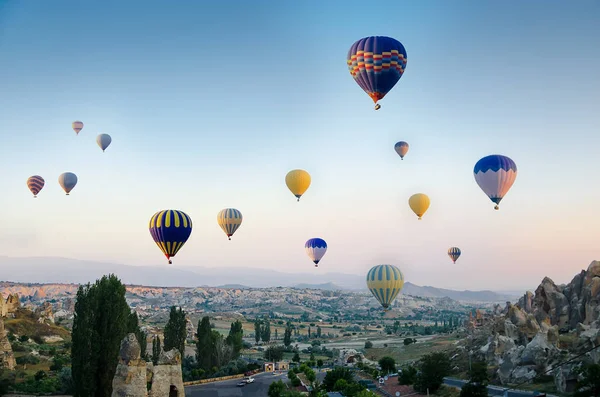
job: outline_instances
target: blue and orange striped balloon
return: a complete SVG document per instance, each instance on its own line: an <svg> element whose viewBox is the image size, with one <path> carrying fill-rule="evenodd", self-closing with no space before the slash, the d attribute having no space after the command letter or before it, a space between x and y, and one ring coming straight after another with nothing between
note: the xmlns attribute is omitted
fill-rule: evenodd
<svg viewBox="0 0 600 397"><path fill-rule="evenodd" d="M347 59L347 63L350 73L359 86L369 95L376 105L375 110L380 108L378 101L384 98L387 93L392 89L402 76L405 70L407 62L407 54L403 45L397 40L393 38L384 36L372 36L360 39L353 44L348 52Z"/></svg>
<svg viewBox="0 0 600 397"><path fill-rule="evenodd" d="M169 264L173 264L171 258L175 256L188 239L192 231L192 221L190 217L182 211L176 210L162 210L154 214L151 218L149 224L149 230L152 237L157 245L168 259Z"/></svg>
<svg viewBox="0 0 600 397"><path fill-rule="evenodd" d="M45 185L45 181L42 177L38 175L30 176L27 180L27 185L29 189L33 194L34 196L32 197L37 198L37 196L44 186Z"/></svg>
<svg viewBox="0 0 600 397"><path fill-rule="evenodd" d="M231 237L235 232L241 225L243 217L240 211L236 209L232 208L227 208L220 211L217 215L217 223L226 234L230 241Z"/></svg>
<svg viewBox="0 0 600 397"><path fill-rule="evenodd" d="M366 280L368 288L383 307L386 312L404 286L404 278L402 272L395 266L385 264L387 265L378 265L371 268L368 273Z"/></svg>
<svg viewBox="0 0 600 397"><path fill-rule="evenodd" d="M461 256L461 252L460 248L456 247L452 247L448 249L448 254L451 259L452 259L453 263L456 263L456 260Z"/></svg>

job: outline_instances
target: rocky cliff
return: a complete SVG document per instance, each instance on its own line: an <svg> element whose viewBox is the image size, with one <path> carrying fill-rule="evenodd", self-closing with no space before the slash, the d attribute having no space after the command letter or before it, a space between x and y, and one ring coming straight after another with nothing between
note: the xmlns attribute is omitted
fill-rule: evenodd
<svg viewBox="0 0 600 397"><path fill-rule="evenodd" d="M5 330L4 325L2 318L0 318L0 369L14 370L16 364L10 341L8 340L7 333Z"/></svg>

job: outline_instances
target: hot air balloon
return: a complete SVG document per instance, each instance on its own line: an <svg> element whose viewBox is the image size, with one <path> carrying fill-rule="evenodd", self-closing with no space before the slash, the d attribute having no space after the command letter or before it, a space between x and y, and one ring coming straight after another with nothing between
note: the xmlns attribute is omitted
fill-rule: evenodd
<svg viewBox="0 0 600 397"><path fill-rule="evenodd" d="M296 169L289 172L286 176L285 181L288 188L297 198L297 201L299 201L301 196L304 194L309 187L311 183L311 178L309 173L305 171L300 169Z"/></svg>
<svg viewBox="0 0 600 397"><path fill-rule="evenodd" d="M517 167L514 161L508 157L501 155L489 155L479 160L474 167L474 176L477 183L490 200L496 204L494 208L498 211L500 202L512 186L517 177Z"/></svg>
<svg viewBox="0 0 600 397"><path fill-rule="evenodd" d="M428 209L430 205L430 201L429 197L425 194L421 193L413 194L409 199L409 205L413 212L417 215L419 220L421 220L423 215Z"/></svg>
<svg viewBox="0 0 600 397"><path fill-rule="evenodd" d="M69 195L71 190L75 187L78 181L78 180L77 176L73 173L69 172L65 172L59 176L58 181L60 185L63 189L65 191L66 195Z"/></svg>
<svg viewBox="0 0 600 397"><path fill-rule="evenodd" d="M176 210L162 210L154 214L151 218L149 224L149 231L154 241L164 254L168 260L169 264L173 264L171 258L175 256L189 238L192 230L192 221L190 217L182 211Z"/></svg>
<svg viewBox="0 0 600 397"><path fill-rule="evenodd" d="M325 254L327 250L327 244L324 239L318 238L310 238L305 244L305 249L310 259L315 263L315 267L318 267L319 262Z"/></svg>
<svg viewBox="0 0 600 397"><path fill-rule="evenodd" d="M396 143L394 148L397 153L401 158L402 161L403 159L403 158L407 153L409 149L409 146L407 142L401 141Z"/></svg>
<svg viewBox="0 0 600 397"><path fill-rule="evenodd" d="M460 248L456 247L452 247L448 249L448 256L452 259L453 263L456 263L456 260L461 256L461 252Z"/></svg>
<svg viewBox="0 0 600 397"><path fill-rule="evenodd" d="M29 189L34 196L32 197L37 198L37 194L41 191L45 184L45 181L41 176L36 175L29 177L27 180L27 185Z"/></svg>
<svg viewBox="0 0 600 397"><path fill-rule="evenodd" d="M97 136L96 141L98 145L102 150L104 152L107 147L111 144L112 139L110 135L106 134L101 134Z"/></svg>
<svg viewBox="0 0 600 397"><path fill-rule="evenodd" d="M227 208L220 211L217 215L217 223L226 234L230 241L231 237L240 226L242 222L243 217L240 211L236 209L232 208Z"/></svg>
<svg viewBox="0 0 600 397"><path fill-rule="evenodd" d="M402 290L404 283L404 278L402 272L396 267L392 265L378 265L371 268L368 273L366 280L368 288L383 307L386 312L398 294Z"/></svg>
<svg viewBox="0 0 600 397"><path fill-rule="evenodd" d="M72 127L73 129L76 133L77 134L82 130L84 126L83 122L79 121L75 121L72 123Z"/></svg>
<svg viewBox="0 0 600 397"><path fill-rule="evenodd" d="M372 36L363 38L355 42L351 47L347 56L347 64L351 75L361 88L369 95L376 105L374 110L378 110L380 106L377 102L383 98L395 85L399 80L405 71L407 60L407 54L405 48L400 42L393 38L382 36Z"/></svg>

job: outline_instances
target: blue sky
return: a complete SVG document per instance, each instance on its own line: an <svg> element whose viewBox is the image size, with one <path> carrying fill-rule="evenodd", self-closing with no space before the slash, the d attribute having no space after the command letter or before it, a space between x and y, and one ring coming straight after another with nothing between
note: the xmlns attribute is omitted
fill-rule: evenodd
<svg viewBox="0 0 600 397"><path fill-rule="evenodd" d="M600 3L590 0L572 4L558 1L450 2L345 1L267 2L126 1L0 1L0 120L3 205L0 253L9 256L60 256L142 265L163 265L165 260L151 238L146 225L155 211L171 208L184 210L195 221L192 236L173 261L176 267L261 267L287 271L363 273L380 262L396 264L411 282L442 287L514 289L535 287L545 275L563 283L599 256L597 238L600 228L598 165L600 82L596 68L600 60ZM353 41L368 35L388 35L405 45L409 59L405 74L375 113L371 99L356 85L346 67L346 54ZM508 155L520 169L515 184L497 212L473 179L472 169L478 158L494 153ZM314 181L299 204L283 183L287 171L298 167L308 170ZM229 242L215 222L218 210L233 206L244 214L244 223ZM316 271L302 248L311 237L324 237L330 248ZM408 197L418 192L428 193L433 204L420 223L407 205ZM76 173L80 181L68 198L58 186L57 176L66 170ZM32 199L24 181L32 174L43 175L47 184L37 200ZM104 154L94 143L98 133L109 133L114 141ZM409 142L410 150L402 163L392 147L399 139ZM445 251L456 244L464 254L454 266ZM86 123L77 137L69 125L76 119Z"/></svg>

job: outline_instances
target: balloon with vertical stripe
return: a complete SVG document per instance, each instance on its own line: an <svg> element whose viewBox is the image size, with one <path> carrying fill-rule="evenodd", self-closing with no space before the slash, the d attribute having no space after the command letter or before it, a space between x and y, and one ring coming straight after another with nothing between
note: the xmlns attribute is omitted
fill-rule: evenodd
<svg viewBox="0 0 600 397"><path fill-rule="evenodd" d="M476 164L473 171L476 182L486 195L496 204L494 208L498 211L500 202L511 188L516 179L517 173L517 166L513 160L506 156L494 154L481 158Z"/></svg>
<svg viewBox="0 0 600 397"><path fill-rule="evenodd" d="M29 189L33 195L34 198L37 198L37 196L44 186L45 185L45 181L42 177L38 175L30 176L27 180L27 185Z"/></svg>
<svg viewBox="0 0 600 397"><path fill-rule="evenodd" d="M402 76L405 70L407 62L407 54L403 45L397 40L393 38L384 36L373 36L360 39L353 44L347 54L347 65L351 75L359 86L369 95L376 105L375 110L380 108L378 101L384 98L387 93L393 88Z"/></svg>
<svg viewBox="0 0 600 397"><path fill-rule="evenodd" d="M315 267L318 267L318 264L325 254L327 250L327 244L324 239L318 238L312 238L305 242L305 249L310 259L315 263Z"/></svg>
<svg viewBox="0 0 600 397"><path fill-rule="evenodd" d="M217 215L217 220L218 224L225 233L231 241L231 237L241 225L243 217L240 211L236 209L232 208L227 208L220 211Z"/></svg>
<svg viewBox="0 0 600 397"><path fill-rule="evenodd" d="M402 161L403 159L403 158L407 153L409 149L409 147L408 143L403 141L400 141L396 143L394 148L397 153L401 158Z"/></svg>
<svg viewBox="0 0 600 397"><path fill-rule="evenodd" d="M75 121L72 123L72 127L73 129L76 133L78 136L78 133L82 130L84 126L83 122L79 121Z"/></svg>
<svg viewBox="0 0 600 397"><path fill-rule="evenodd" d="M448 249L448 256L452 259L453 263L456 263L456 260L461 256L461 252L460 248L456 247L452 247Z"/></svg>
<svg viewBox="0 0 600 397"><path fill-rule="evenodd" d="M149 230L152 237L157 245L164 254L168 260L169 264L173 264L171 258L174 257L187 241L192 231L192 221L190 217L182 211L176 210L163 210L155 213L151 218L149 224Z"/></svg>
<svg viewBox="0 0 600 397"><path fill-rule="evenodd" d="M395 266L385 264L387 265L378 265L371 268L368 273L366 279L367 286L370 291L380 303L386 311L387 311L403 287L404 283L404 278L402 272Z"/></svg>
<svg viewBox="0 0 600 397"><path fill-rule="evenodd" d="M77 185L78 180L77 176L73 173L69 172L65 172L59 176L58 181L60 185L63 189L65 191L66 195L70 195L71 190Z"/></svg>
<svg viewBox="0 0 600 397"><path fill-rule="evenodd" d="M307 171L299 169L289 171L286 176L285 181L288 188L297 198L297 201L299 201L301 196L304 194L309 187L311 183L311 179L310 175Z"/></svg>

